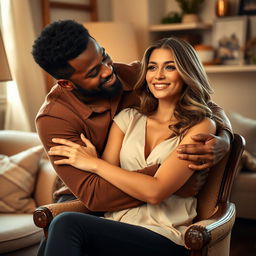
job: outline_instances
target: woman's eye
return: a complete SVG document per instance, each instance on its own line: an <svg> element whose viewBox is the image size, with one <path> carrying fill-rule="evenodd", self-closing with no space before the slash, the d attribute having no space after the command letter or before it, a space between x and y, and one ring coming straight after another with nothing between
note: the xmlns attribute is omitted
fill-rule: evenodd
<svg viewBox="0 0 256 256"><path fill-rule="evenodd" d="M175 70L176 68L176 67L172 65L168 65L164 68L166 68L166 70Z"/></svg>
<svg viewBox="0 0 256 256"><path fill-rule="evenodd" d="M148 65L147 70L151 70L151 71L156 69L156 67L154 66L149 66Z"/></svg>

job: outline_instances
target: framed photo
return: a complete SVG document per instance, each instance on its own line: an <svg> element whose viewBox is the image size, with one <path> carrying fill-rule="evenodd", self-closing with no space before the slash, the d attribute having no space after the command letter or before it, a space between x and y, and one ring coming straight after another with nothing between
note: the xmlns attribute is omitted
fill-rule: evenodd
<svg viewBox="0 0 256 256"><path fill-rule="evenodd" d="M244 51L242 50L244 47L246 42L247 22L247 16L234 16L236 17L221 18L217 19L214 26L213 40L213 44L216 51L216 57L220 60L222 64L227 64L231 65L236 64L244 64Z"/></svg>
<svg viewBox="0 0 256 256"><path fill-rule="evenodd" d="M239 15L252 15L256 14L256 1L254 0L240 0L239 11Z"/></svg>

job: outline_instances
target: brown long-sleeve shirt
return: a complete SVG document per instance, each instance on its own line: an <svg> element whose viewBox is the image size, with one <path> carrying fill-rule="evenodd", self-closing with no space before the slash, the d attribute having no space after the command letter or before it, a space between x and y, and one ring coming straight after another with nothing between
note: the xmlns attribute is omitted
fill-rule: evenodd
<svg viewBox="0 0 256 256"><path fill-rule="evenodd" d="M114 64L117 75L123 86L123 92L111 99L89 99L86 103L75 96L73 92L64 89L56 84L47 96L45 101L40 109L36 118L36 125L38 133L47 152L54 144L51 138L64 138L83 145L80 136L82 132L95 146L100 155L104 148L113 117L121 110L125 108L134 106L139 104L138 98L134 93L132 88L136 81L141 67L140 63L137 62L130 65L122 64ZM124 193L97 175L79 170L69 165L53 165L58 175L75 196L81 200L90 211L113 211L138 206L141 202ZM153 176L156 171L156 167L139 170L146 174ZM210 104L214 112L222 115L222 109L214 104ZM51 162L61 158L56 156L49 156ZM227 121L226 128L231 129Z"/></svg>

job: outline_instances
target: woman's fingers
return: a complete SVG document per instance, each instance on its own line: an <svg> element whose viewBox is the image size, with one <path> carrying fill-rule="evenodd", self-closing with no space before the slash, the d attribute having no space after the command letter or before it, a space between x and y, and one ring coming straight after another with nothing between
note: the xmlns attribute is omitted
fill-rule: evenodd
<svg viewBox="0 0 256 256"><path fill-rule="evenodd" d="M64 139L58 138L54 138L51 140L55 143L56 143L72 147L79 147L80 145L71 141Z"/></svg>
<svg viewBox="0 0 256 256"><path fill-rule="evenodd" d="M81 133L80 138L81 136L81 140L85 143L87 147L93 147L94 149L94 146L89 139L88 139L84 136L85 135Z"/></svg>
<svg viewBox="0 0 256 256"><path fill-rule="evenodd" d="M64 156L69 157L71 153L70 150L68 150L62 147L52 147L54 148L50 148L50 150L48 152L49 155L53 155Z"/></svg>
<svg viewBox="0 0 256 256"><path fill-rule="evenodd" d="M70 164L70 163L69 159L60 159L62 160L58 160L54 161L54 164L58 165L65 164Z"/></svg>

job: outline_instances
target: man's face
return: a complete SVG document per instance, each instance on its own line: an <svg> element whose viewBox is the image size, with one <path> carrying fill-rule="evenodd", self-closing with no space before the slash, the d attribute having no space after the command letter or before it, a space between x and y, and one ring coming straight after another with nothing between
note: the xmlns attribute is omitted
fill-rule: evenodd
<svg viewBox="0 0 256 256"><path fill-rule="evenodd" d="M90 38L86 49L79 56L72 60L67 62L76 70L74 74L70 77L70 81L74 83L78 92L84 96L93 96L108 97L116 95L120 91L121 87L121 83L117 78L113 68L113 63L110 57L105 53L105 49L99 46L99 45L94 39Z"/></svg>

